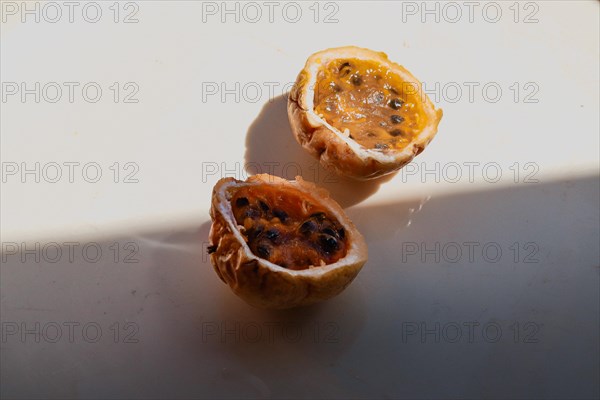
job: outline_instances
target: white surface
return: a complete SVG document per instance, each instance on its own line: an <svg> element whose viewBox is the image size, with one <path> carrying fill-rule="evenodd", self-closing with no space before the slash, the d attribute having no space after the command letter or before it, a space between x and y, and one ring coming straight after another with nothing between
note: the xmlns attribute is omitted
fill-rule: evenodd
<svg viewBox="0 0 600 400"><path fill-rule="evenodd" d="M263 20L255 23L204 15L201 2L138 1L137 24L114 23L110 3L103 3L100 23L87 23L76 10L73 22L20 21L19 16L3 14L0 49L3 92L7 83L96 82L104 89L100 102L88 103L77 89L72 104L65 93L57 104L12 96L1 102L1 152L3 167L67 162L98 163L103 174L98 183L87 183L78 169L71 184L65 166L59 183L8 174L2 182L1 357L1 395L8 398L297 397L343 398L406 397L590 398L599 396L599 243L598 2L536 2L538 23L521 23L534 8L521 9L517 24L509 1L500 3L503 13L499 23L485 22L478 7L470 24L466 10L457 24L403 14L401 2L338 2L326 9L320 4L319 22L315 24L312 3L301 3L302 19L294 24L285 21L279 5L270 24L266 7L262 4ZM304 176L331 190L369 241L370 260L357 279L342 295L316 308L274 314L254 310L236 298L214 273L205 254L210 194L215 181L227 174L245 178L244 163L291 178L298 166ZM447 88L447 95L433 101L445 110L437 138L415 163L388 181L357 185L326 175L295 143L289 130L281 88L294 80L309 54L323 48L351 44L382 50L431 87ZM254 101L254 92L203 98L203 88L224 82L228 88L260 86L263 95ZM113 102L112 83L137 83L139 103ZM493 81L504 91L498 103L485 100L480 89ZM80 328L92 322L103 328L98 343L88 343ZM103 249L97 263L84 259L81 248L95 242ZM422 323L430 330L440 323L439 343L434 334L402 336ZM127 162L138 166L137 183L123 183ZM489 242L503 251L498 262L481 250ZM494 183L494 170L481 171L486 162L499 166L503 177ZM38 323L48 336L20 333ZM323 24L324 15L337 9L337 23ZM124 262L130 243L137 247L133 263ZM52 263L54 241L62 246L62 257ZM452 103L454 82L463 88L462 97ZM473 102L463 82L477 82ZM62 326L62 337L52 344L54 324ZM124 334L134 329L137 343L124 343ZM462 337L452 344L454 324L462 327ZM66 323L78 323L71 342ZM516 81L521 90L518 102L510 88ZM536 87L535 104L522 101ZM119 161L119 183L109 167ZM503 335L493 344L494 326L499 326ZM425 251L439 245L439 260ZM466 243L478 242L470 259ZM68 241L78 242L70 260ZM119 323L120 336L115 344L114 323ZM470 341L468 323L478 324ZM269 99L268 85L275 86L275 99ZM473 179L468 179L469 165L474 165ZM453 182L457 165L462 176ZM463 253L453 262L457 246ZM121 9L120 18L134 9ZM480 328L489 327L487 339Z"/></svg>

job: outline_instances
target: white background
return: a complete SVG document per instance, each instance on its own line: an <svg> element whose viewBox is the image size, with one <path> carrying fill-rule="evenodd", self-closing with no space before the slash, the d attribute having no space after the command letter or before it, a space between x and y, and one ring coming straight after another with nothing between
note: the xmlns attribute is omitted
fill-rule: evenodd
<svg viewBox="0 0 600 400"><path fill-rule="evenodd" d="M461 2L352 2L243 3L155 1L76 3L71 16L65 3L27 2L31 14L23 13L23 3L2 1L1 66L2 249L1 288L1 396L8 398L245 398L266 397L373 398L516 397L589 398L599 396L599 80L599 3L557 1L476 3L473 9ZM236 298L216 276L206 255L211 187L224 175L246 179L250 172L269 170L290 179L299 174L329 189L368 240L371 258L354 283L341 296L316 307L279 313L257 311ZM312 52L341 45L356 45L383 51L423 80L432 100L445 111L437 136L423 154L396 176L371 183L353 183L325 173L294 141L287 121L285 92ZM103 94L94 103L95 91L81 92L86 84L101 88Z"/></svg>

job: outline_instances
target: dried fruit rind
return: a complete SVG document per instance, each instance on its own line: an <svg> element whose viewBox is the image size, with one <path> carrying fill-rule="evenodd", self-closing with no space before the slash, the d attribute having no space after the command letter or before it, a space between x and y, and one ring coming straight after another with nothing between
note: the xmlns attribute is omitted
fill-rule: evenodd
<svg viewBox="0 0 600 400"><path fill-rule="evenodd" d="M394 172L408 163L428 145L437 132L437 128L442 116L442 109L436 109L422 89L422 84L408 71L403 67L390 61L385 53L351 46L324 50L309 57L304 68L299 75L288 99L288 114L293 133L297 141L315 157L319 159L324 167L339 174L361 180L372 179ZM365 136L361 138L353 137L349 129L342 129L339 123L330 123L323 114L323 94L330 87L323 87L322 83L333 83L328 81L323 81L323 74L338 60L340 65L335 68L344 68L349 61L364 63L372 72L377 65L386 76L381 82L382 88L387 78L402 83L402 97L410 97L412 114L396 112L403 102L395 98L386 99L382 92L383 107L394 114L388 114L390 127L386 128L389 135L386 141L379 143L366 139L366 132L357 131ZM363 83L362 77L350 74L346 77L349 86L360 87ZM408 130L401 124L406 120L405 125L412 124ZM371 116L362 114L367 121ZM376 131L373 135L382 135ZM356 98L350 95L347 99ZM405 130L411 133L405 135Z"/></svg>
<svg viewBox="0 0 600 400"><path fill-rule="evenodd" d="M366 261L368 255L365 240L337 203L331 199L326 191L298 177L294 182L266 174L252 176L245 182L229 178L221 179L214 187L212 196L211 217L213 222L209 236L210 243L211 261L219 277L239 296L249 303L260 308L279 309L308 305L330 298L340 293L356 276ZM294 269L276 264L254 253L250 247L247 229L238 223L232 203L237 191L249 187L277 188L279 195L285 197L287 192L301 195L306 201L326 211L327 215L335 220L337 229L343 228L345 248L342 256L325 265L314 266L306 266L302 269ZM269 214L274 219L279 218Z"/></svg>

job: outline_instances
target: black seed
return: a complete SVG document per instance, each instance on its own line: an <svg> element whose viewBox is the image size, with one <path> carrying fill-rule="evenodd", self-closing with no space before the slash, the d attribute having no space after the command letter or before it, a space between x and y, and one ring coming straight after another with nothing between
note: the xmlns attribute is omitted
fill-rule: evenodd
<svg viewBox="0 0 600 400"><path fill-rule="evenodd" d="M390 148L388 147L390 146L384 143L376 143L375 145L375 149L381 150L386 149Z"/></svg>
<svg viewBox="0 0 600 400"><path fill-rule="evenodd" d="M322 233L323 233L327 234L331 236L337 236L337 232L333 229L330 227L328 227L324 229L323 228Z"/></svg>
<svg viewBox="0 0 600 400"><path fill-rule="evenodd" d="M337 240L333 237L329 235L324 234L319 236L319 243L324 252L329 253L335 252L338 248L338 244Z"/></svg>
<svg viewBox="0 0 600 400"><path fill-rule="evenodd" d="M349 62L344 62L339 68L338 70L340 75L341 76L343 77L349 74L351 69L351 66Z"/></svg>
<svg viewBox="0 0 600 400"><path fill-rule="evenodd" d="M263 244L261 244L257 246L257 255L262 258L268 258L270 255L270 251L269 247Z"/></svg>
<svg viewBox="0 0 600 400"><path fill-rule="evenodd" d="M363 82L363 80L361 76L357 74L356 74L351 77L351 83L356 86L360 86Z"/></svg>
<svg viewBox="0 0 600 400"><path fill-rule="evenodd" d="M395 129L389 132L391 136L395 137L404 135L404 132L402 130L398 129Z"/></svg>
<svg viewBox="0 0 600 400"><path fill-rule="evenodd" d="M248 205L249 203L248 199L244 197L241 197L236 200L236 206L239 207L243 207Z"/></svg>
<svg viewBox="0 0 600 400"><path fill-rule="evenodd" d="M398 124L403 122L404 120L404 118L398 115L392 115L390 118L391 122L394 124Z"/></svg>
<svg viewBox="0 0 600 400"><path fill-rule="evenodd" d="M264 230L264 226L260 225L255 228L248 231L248 239L252 241L253 240L260 236Z"/></svg>
<svg viewBox="0 0 600 400"><path fill-rule="evenodd" d="M330 85L331 89L335 92L338 93L342 91L342 88L340 86L333 82L331 82Z"/></svg>
<svg viewBox="0 0 600 400"><path fill-rule="evenodd" d="M325 213L321 212L317 212L310 215L311 218L314 218L318 220L318 221L322 221L326 219L326 217Z"/></svg>
<svg viewBox="0 0 600 400"><path fill-rule="evenodd" d="M317 230L318 228L317 224L315 222L311 220L307 220L300 226L299 230L301 234L305 235L309 235Z"/></svg>
<svg viewBox="0 0 600 400"><path fill-rule="evenodd" d="M262 211L267 212L269 211L270 207L264 202L259 200L259 205L262 210Z"/></svg>
<svg viewBox="0 0 600 400"><path fill-rule="evenodd" d="M211 245L207 247L207 253L210 254L214 253L216 251L217 247L216 245Z"/></svg>
<svg viewBox="0 0 600 400"><path fill-rule="evenodd" d="M244 213L244 217L249 217L253 219L260 217L261 215L260 211L254 208L248 208Z"/></svg>
<svg viewBox="0 0 600 400"><path fill-rule="evenodd" d="M273 215L278 218L283 222L288 219L288 215L285 211L278 209L274 209L273 211Z"/></svg>
<svg viewBox="0 0 600 400"><path fill-rule="evenodd" d="M261 216L261 212L257 209L253 207L249 208L245 211L245 216L248 217L255 219L260 217Z"/></svg>
<svg viewBox="0 0 600 400"><path fill-rule="evenodd" d="M397 110L401 108L403 104L403 102L399 99L396 98L391 100L390 101L388 104L392 109Z"/></svg>
<svg viewBox="0 0 600 400"><path fill-rule="evenodd" d="M280 234L278 230L273 228L268 230L265 233L265 237L269 238L268 239L273 241L279 238Z"/></svg>

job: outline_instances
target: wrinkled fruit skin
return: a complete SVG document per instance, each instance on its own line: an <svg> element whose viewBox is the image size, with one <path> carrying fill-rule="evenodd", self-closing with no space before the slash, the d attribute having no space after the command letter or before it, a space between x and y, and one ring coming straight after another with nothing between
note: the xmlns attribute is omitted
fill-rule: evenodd
<svg viewBox="0 0 600 400"><path fill-rule="evenodd" d="M326 126L321 119L316 117L312 109L312 100L307 100L307 92L309 97L314 97L314 92L311 88L311 82L310 65L317 62L321 56L325 57L330 53L343 55L347 57L358 55L366 56L370 59L382 62L420 85L419 81L400 65L390 62L385 53L350 46L341 48L330 49L314 54L308 59L305 67L299 74L288 98L288 116L292 131L298 143L314 157L318 159L323 167L337 174L358 180L368 180L378 178L395 172L409 163L426 148L437 132L437 127L442 116L442 109L436 109L428 98L424 95L424 103L433 122L428 132L406 149L390 158L371 156L366 152L351 148L345 140Z"/></svg>
<svg viewBox="0 0 600 400"><path fill-rule="evenodd" d="M227 214L228 207L224 207L222 193L223 186L237 183L233 178L220 179L213 191L210 214L213 222L209 235L210 243L214 250L210 256L212 264L217 274L231 289L234 293L255 307L267 309L283 309L313 304L335 296L345 289L357 275L367 259L367 248L363 238L347 217L341 221L350 236L352 245L347 255L353 254L352 262L343 259L332 265L337 267L328 266L296 271L288 270L274 265L265 260L254 255L247 246L232 217ZM314 185L300 181L293 183L283 179L266 175L251 176L248 181L268 180L280 184L293 184L304 189L315 191ZM339 205L327 197L322 201L330 208L335 205L335 211L343 213Z"/></svg>

